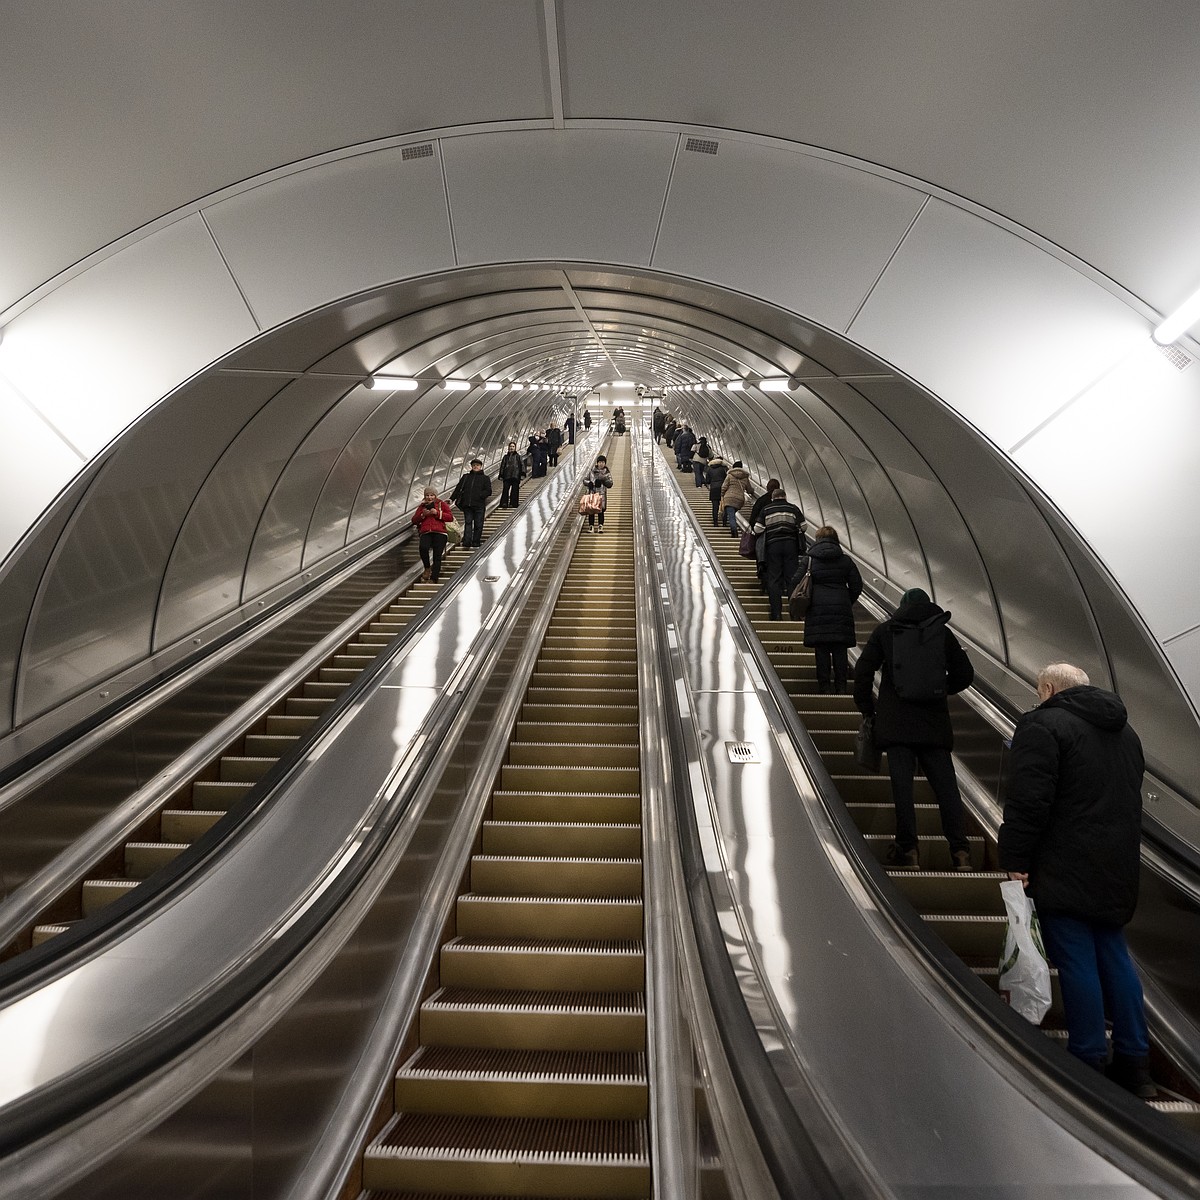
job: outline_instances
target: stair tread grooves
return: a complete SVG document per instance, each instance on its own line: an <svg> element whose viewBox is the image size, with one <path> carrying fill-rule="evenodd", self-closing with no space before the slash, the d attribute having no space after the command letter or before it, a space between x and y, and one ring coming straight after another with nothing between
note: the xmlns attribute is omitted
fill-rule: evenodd
<svg viewBox="0 0 1200 1200"><path fill-rule="evenodd" d="M472 856L473 863L542 863L626 865L641 864L641 857L631 856L548 855L489 854L478 853Z"/></svg>
<svg viewBox="0 0 1200 1200"><path fill-rule="evenodd" d="M439 1009L578 1012L589 1011L611 1014L643 1014L645 1010L644 994L640 992L621 991L607 992L598 991L574 992L561 990L541 991L455 987L443 987L425 1001L423 1007Z"/></svg>
<svg viewBox="0 0 1200 1200"><path fill-rule="evenodd" d="M639 830L643 827L640 822L623 822L601 821L590 822L535 820L503 820L490 819L484 822L486 828L512 828L521 829L525 828L574 830L578 829L601 830Z"/></svg>
<svg viewBox="0 0 1200 1200"><path fill-rule="evenodd" d="M607 897L585 896L531 895L521 895L482 893L472 891L459 896L460 901L508 904L528 903L533 904L582 905L598 905L605 904L642 907L642 901L640 896L619 895Z"/></svg>
<svg viewBox="0 0 1200 1200"><path fill-rule="evenodd" d="M410 1077L456 1077L579 1080L603 1079L607 1082L646 1082L645 1054L629 1051L570 1051L424 1046L399 1068L398 1074Z"/></svg>
<svg viewBox="0 0 1200 1200"><path fill-rule="evenodd" d="M627 955L644 953L644 944L637 940L574 939L564 938L543 939L533 938L474 938L455 937L444 944L443 948L462 952L525 951L552 954L560 953L564 954Z"/></svg>
<svg viewBox="0 0 1200 1200"><path fill-rule="evenodd" d="M433 1156L445 1152L468 1156L495 1155L508 1158L559 1161L581 1160L590 1162L606 1160L648 1162L647 1122L643 1119L620 1120L597 1118L530 1117L489 1117L399 1113L368 1150L386 1152L420 1151Z"/></svg>

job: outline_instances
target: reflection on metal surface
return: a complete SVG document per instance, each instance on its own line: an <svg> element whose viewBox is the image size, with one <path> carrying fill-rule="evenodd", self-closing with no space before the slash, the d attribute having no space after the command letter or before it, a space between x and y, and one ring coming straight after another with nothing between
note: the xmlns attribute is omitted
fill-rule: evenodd
<svg viewBox="0 0 1200 1200"><path fill-rule="evenodd" d="M730 763L756 763L761 761L756 749L753 743L727 741L725 744Z"/></svg>

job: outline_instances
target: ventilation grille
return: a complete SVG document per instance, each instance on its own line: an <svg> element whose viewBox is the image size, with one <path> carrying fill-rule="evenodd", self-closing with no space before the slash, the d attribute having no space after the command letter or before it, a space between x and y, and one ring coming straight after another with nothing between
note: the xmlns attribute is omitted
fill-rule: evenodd
<svg viewBox="0 0 1200 1200"><path fill-rule="evenodd" d="M1157 349L1171 364L1181 371L1190 366L1193 360L1188 354L1176 345L1158 345Z"/></svg>
<svg viewBox="0 0 1200 1200"><path fill-rule="evenodd" d="M406 161L423 158L432 157L434 152L432 143L425 143L423 144L406 146L402 148L402 161Z"/></svg>
<svg viewBox="0 0 1200 1200"><path fill-rule="evenodd" d="M760 761L755 747L752 743L736 742L727 742L726 746L730 763L756 763Z"/></svg>
<svg viewBox="0 0 1200 1200"><path fill-rule="evenodd" d="M697 138L687 138L685 144L685 150L692 152L701 153L715 156L718 152L718 142L714 140Z"/></svg>

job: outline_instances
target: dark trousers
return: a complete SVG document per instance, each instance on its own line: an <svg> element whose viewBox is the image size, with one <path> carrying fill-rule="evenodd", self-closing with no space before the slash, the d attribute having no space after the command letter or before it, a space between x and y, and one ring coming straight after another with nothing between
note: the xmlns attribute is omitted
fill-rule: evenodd
<svg viewBox="0 0 1200 1200"><path fill-rule="evenodd" d="M886 749L896 816L896 844L902 852L918 848L918 840L913 787L914 772L918 761L933 790L940 812L942 829L952 852L969 849L965 828L964 811L950 752L940 747L892 745Z"/></svg>
<svg viewBox="0 0 1200 1200"><path fill-rule="evenodd" d="M519 488L520 482L519 478L507 479L502 480L502 492L500 505L515 508L519 502Z"/></svg>
<svg viewBox="0 0 1200 1200"><path fill-rule="evenodd" d="M421 560L424 566L431 570L431 580L437 581L439 577L443 556L447 542L447 534L430 532L421 534L419 540L419 552Z"/></svg>
<svg viewBox="0 0 1200 1200"><path fill-rule="evenodd" d="M771 620L781 620L784 594L797 573L799 557L797 542L790 536L777 536L765 544L764 572L769 600ZM763 539L768 535L762 534Z"/></svg>
<svg viewBox="0 0 1200 1200"><path fill-rule="evenodd" d="M480 545L486 506L461 507L463 518L463 529L462 546L467 547Z"/></svg>
<svg viewBox="0 0 1200 1200"><path fill-rule="evenodd" d="M548 452L548 462L550 466L558 466L558 449L550 449Z"/></svg>
<svg viewBox="0 0 1200 1200"><path fill-rule="evenodd" d="M823 693L831 691L835 694L845 694L848 675L848 648L843 645L815 645L814 650L818 690Z"/></svg>
<svg viewBox="0 0 1200 1200"><path fill-rule="evenodd" d="M1121 929L1071 917L1039 914L1046 952L1052 964L1058 968L1070 1052L1091 1065L1102 1065L1107 1059L1105 1028L1106 1011L1112 1022L1112 1042L1114 1053L1142 1059L1150 1053L1142 989Z"/></svg>
<svg viewBox="0 0 1200 1200"><path fill-rule="evenodd" d="M704 473L706 469L706 464L704 459L693 459L692 464L694 475L695 485L701 488L704 484Z"/></svg>
<svg viewBox="0 0 1200 1200"><path fill-rule="evenodd" d="M710 498L712 506L712 517L714 526L719 526L722 520L720 511L721 485L710 485Z"/></svg>

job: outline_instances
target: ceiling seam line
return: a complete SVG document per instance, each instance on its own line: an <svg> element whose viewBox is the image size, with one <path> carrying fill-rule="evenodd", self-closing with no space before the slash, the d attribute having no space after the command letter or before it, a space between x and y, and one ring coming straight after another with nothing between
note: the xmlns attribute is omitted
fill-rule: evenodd
<svg viewBox="0 0 1200 1200"><path fill-rule="evenodd" d="M444 157L444 149L442 139L437 139L439 168L441 173L448 225L454 267L460 266L456 241L452 208Z"/></svg>
<svg viewBox="0 0 1200 1200"><path fill-rule="evenodd" d="M212 242L214 247L232 282L243 302L257 330L261 333L264 328L223 251L207 219L203 209L198 209L198 214Z"/></svg>
<svg viewBox="0 0 1200 1200"><path fill-rule="evenodd" d="M683 140L683 134L678 134L672 160L664 191L664 195L647 265L653 270L658 243L665 220L665 215L675 172Z"/></svg>
<svg viewBox="0 0 1200 1200"><path fill-rule="evenodd" d="M565 123L561 61L559 51L559 42L557 12L557 0L543 0L545 23L548 77L550 85L552 114L555 129L564 129Z"/></svg>
<svg viewBox="0 0 1200 1200"><path fill-rule="evenodd" d="M848 335L854 323L858 318L912 231L924 210L932 198L927 194L906 228L875 279L871 284L863 298L844 328L843 332Z"/></svg>
<svg viewBox="0 0 1200 1200"><path fill-rule="evenodd" d="M1189 627L1184 629L1161 640L1161 645L1166 646L1176 641L1200 630L1200 623L1196 623Z"/></svg>
<svg viewBox="0 0 1200 1200"><path fill-rule="evenodd" d="M565 270L561 272L563 282L562 287L570 302L574 306L585 326L590 332L604 355L619 378L623 379L624 375L617 363L613 359L598 332L595 328L574 291L573 286Z"/></svg>
<svg viewBox="0 0 1200 1200"><path fill-rule="evenodd" d="M6 376L0 376L16 398L43 424L64 444L78 457L81 463L86 464L89 460L90 456L85 453L43 412Z"/></svg>

